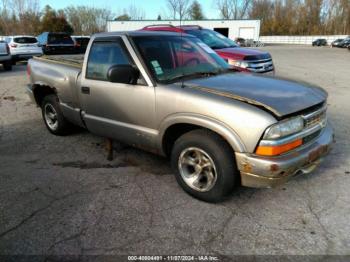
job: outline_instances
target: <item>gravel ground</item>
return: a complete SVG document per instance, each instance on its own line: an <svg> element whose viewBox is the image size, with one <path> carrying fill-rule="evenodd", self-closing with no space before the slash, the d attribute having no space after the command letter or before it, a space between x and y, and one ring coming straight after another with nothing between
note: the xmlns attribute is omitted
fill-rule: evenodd
<svg viewBox="0 0 350 262"><path fill-rule="evenodd" d="M133 148L117 144L114 162L107 162L103 139L82 131L67 137L56 137L48 133L43 123L40 110L30 103L25 92L26 79L25 65L17 65L12 72L4 72L0 67L0 255L11 255L50 255L104 255L123 254L127 255L144 254L154 255L209 254L226 256L235 255L316 255L335 254L350 255L350 112L350 51L338 49L282 46L262 48L272 53L277 70L277 75L314 83L329 91L329 117L335 128L337 143L326 161L312 174L295 178L285 185L274 189L259 189L239 188L228 201L220 204L210 204L198 201L185 194L178 186L166 160Z"/></svg>

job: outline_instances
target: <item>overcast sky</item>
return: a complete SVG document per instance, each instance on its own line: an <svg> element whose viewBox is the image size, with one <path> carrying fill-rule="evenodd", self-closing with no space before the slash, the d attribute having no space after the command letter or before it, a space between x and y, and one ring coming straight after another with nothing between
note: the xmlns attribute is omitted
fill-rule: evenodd
<svg viewBox="0 0 350 262"><path fill-rule="evenodd" d="M163 17L167 17L164 14L168 12L165 0L117 0L113 1L103 0L51 0L47 1L40 1L41 7L43 7L48 4L52 7L56 9L60 9L66 7L70 5L87 5L92 7L109 8L115 13L117 14L130 5L134 5L143 9L146 15L146 19L156 19L159 13ZM201 4L206 18L218 18L218 13L215 7L214 0L198 0Z"/></svg>

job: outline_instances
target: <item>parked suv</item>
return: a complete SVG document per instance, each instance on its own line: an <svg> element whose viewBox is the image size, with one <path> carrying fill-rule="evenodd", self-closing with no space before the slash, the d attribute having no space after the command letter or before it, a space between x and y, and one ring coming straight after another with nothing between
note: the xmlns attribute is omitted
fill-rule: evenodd
<svg viewBox="0 0 350 262"><path fill-rule="evenodd" d="M312 42L312 46L326 46L327 44L327 40L325 39L317 39Z"/></svg>
<svg viewBox="0 0 350 262"><path fill-rule="evenodd" d="M2 64L5 70L8 71L12 70L12 60L9 47L7 43L4 41L0 41L0 64Z"/></svg>
<svg viewBox="0 0 350 262"><path fill-rule="evenodd" d="M74 42L69 34L65 33L45 32L37 36L37 38L44 53L45 54L74 54L76 51L75 47Z"/></svg>
<svg viewBox="0 0 350 262"><path fill-rule="evenodd" d="M14 64L18 61L23 60L28 60L28 59L33 57L34 56L40 56L44 53L43 52L36 38L32 36L27 36L24 35L20 36L10 36L5 38L5 39L9 46L12 57L12 60Z"/></svg>
<svg viewBox="0 0 350 262"><path fill-rule="evenodd" d="M72 38L74 42L76 50L76 53L85 53L89 42L90 41L90 37L88 36L72 36Z"/></svg>
<svg viewBox="0 0 350 262"><path fill-rule="evenodd" d="M181 33L185 33L196 36L198 38L211 48L229 64L236 70L245 72L264 73L274 73L274 67L271 55L269 53L258 50L247 48L241 48L237 43L221 34L212 30L205 29L199 26L187 26L175 27L171 25L154 25L143 28L142 30L151 31L168 31Z"/></svg>

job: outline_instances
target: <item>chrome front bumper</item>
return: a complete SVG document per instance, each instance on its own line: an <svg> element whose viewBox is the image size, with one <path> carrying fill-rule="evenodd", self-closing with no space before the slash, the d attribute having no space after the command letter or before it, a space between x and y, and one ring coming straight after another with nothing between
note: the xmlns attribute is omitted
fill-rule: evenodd
<svg viewBox="0 0 350 262"><path fill-rule="evenodd" d="M300 174L306 174L312 172L321 162L331 149L334 139L333 130L329 123L322 131L320 135L314 141L291 152L277 157L265 157L244 153L235 153L238 168L241 174L241 181L243 186L252 187L273 187L284 183L294 176Z"/></svg>

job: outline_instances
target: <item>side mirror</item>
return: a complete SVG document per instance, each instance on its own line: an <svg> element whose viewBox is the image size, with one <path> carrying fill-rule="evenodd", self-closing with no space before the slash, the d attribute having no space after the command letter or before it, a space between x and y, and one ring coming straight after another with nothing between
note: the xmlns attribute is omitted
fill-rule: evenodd
<svg viewBox="0 0 350 262"><path fill-rule="evenodd" d="M115 83L133 84L134 85L136 84L140 74L139 70L131 65L114 65L109 68L109 69L107 73L107 78L110 82Z"/></svg>

